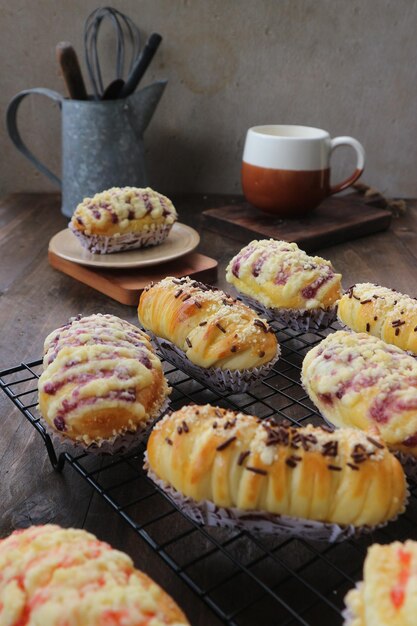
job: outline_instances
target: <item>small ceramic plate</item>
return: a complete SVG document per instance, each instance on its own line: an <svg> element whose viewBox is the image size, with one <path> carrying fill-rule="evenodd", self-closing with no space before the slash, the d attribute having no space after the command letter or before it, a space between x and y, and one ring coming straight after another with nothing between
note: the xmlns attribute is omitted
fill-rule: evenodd
<svg viewBox="0 0 417 626"><path fill-rule="evenodd" d="M200 236L194 229L184 224L176 222L173 226L168 237L163 243L156 246L110 254L93 254L83 248L77 239L69 229L62 230L52 237L49 243L49 250L61 258L83 265L105 268L136 268L161 264L180 257L194 250L200 242Z"/></svg>

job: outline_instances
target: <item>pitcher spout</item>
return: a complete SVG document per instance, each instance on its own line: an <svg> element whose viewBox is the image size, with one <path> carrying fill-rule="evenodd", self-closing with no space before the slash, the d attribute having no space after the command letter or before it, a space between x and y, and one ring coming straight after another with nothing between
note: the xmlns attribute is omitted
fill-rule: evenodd
<svg viewBox="0 0 417 626"><path fill-rule="evenodd" d="M129 121L135 133L141 136L144 132L153 117L155 110L161 98L167 84L167 80L161 80L153 83L136 92L127 98L125 103L125 107L129 115Z"/></svg>

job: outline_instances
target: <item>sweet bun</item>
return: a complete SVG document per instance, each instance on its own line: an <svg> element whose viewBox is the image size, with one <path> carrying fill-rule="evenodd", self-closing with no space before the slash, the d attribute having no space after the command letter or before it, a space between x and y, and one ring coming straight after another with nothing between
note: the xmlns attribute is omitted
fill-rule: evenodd
<svg viewBox="0 0 417 626"><path fill-rule="evenodd" d="M417 574L417 545L415 541L408 540L404 543L396 542L386 545L373 544L368 550L364 565L364 579L353 589L349 591L345 599L347 610L345 616L345 626L412 626L416 623L417 605L417 590L415 582Z"/></svg>
<svg viewBox="0 0 417 626"><path fill-rule="evenodd" d="M362 283L351 286L338 303L338 317L341 322L356 332L366 332L398 347L417 354L417 303L416 299L387 288L368 283Z"/></svg>
<svg viewBox="0 0 417 626"><path fill-rule="evenodd" d="M372 438L355 429L344 429L333 432L309 425L301 428L284 427L269 420L259 420L252 416L206 405L202 406L187 406L165 417L153 428L147 444L147 464L152 473L183 496L198 502L208 501L226 509L236 507L244 511L256 511L344 525L350 524L356 526L380 524L398 515L404 508L406 493L406 482L401 465L378 438Z"/></svg>
<svg viewBox="0 0 417 626"><path fill-rule="evenodd" d="M417 456L417 360L398 348L368 334L339 331L330 335L308 352L304 359L302 369L302 382L311 399L328 421L339 427L351 426L365 430L377 430L382 438L392 450L399 450L409 455Z"/></svg>
<svg viewBox="0 0 417 626"><path fill-rule="evenodd" d="M277 359L278 345L274 332L252 309L234 300L221 291L207 286L188 277L180 279L169 277L146 288L141 296L138 309L139 320L143 327L157 337L171 342L183 355L183 367L192 364L204 370L218 370L244 373L259 368L258 374L263 375L260 369L270 365Z"/></svg>
<svg viewBox="0 0 417 626"><path fill-rule="evenodd" d="M100 447L105 443L112 445L120 442L130 433L137 437L158 416L166 401L169 390L160 361L155 354L147 335L134 326L114 316L97 314L82 318L74 318L66 325L54 331L46 338L44 346L44 370L39 380L39 405L40 411L49 428L68 439L87 445L93 444Z"/></svg>
<svg viewBox="0 0 417 626"><path fill-rule="evenodd" d="M314 323L321 324L325 319L325 313L334 312L335 305L341 294L341 275L335 272L330 261L317 257L309 256L294 243L270 239L251 242L238 253L229 263L226 272L226 280L236 288L238 292L249 298L268 312L273 317L287 322L310 317Z"/></svg>
<svg viewBox="0 0 417 626"><path fill-rule="evenodd" d="M108 253L156 245L162 242L168 236L173 224L177 219L177 213L171 201L166 197L150 188L143 189L131 187L119 188L115 187L97 194L91 198L86 198L77 206L69 225L70 230L76 235L82 246L94 253Z"/></svg>
<svg viewBox="0 0 417 626"><path fill-rule="evenodd" d="M93 535L83 530L73 529L63 529L55 525L31 527L13 532L10 536L0 541L0 624L14 626L61 626L65 624L76 626L107 626L119 624L125 626L189 626L186 617L171 597L145 574L135 568L130 557L98 539Z"/></svg>

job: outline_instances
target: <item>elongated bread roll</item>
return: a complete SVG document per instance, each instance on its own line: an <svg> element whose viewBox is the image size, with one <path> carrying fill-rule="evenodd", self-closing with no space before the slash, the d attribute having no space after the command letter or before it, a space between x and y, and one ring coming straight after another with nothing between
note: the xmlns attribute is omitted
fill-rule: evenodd
<svg viewBox="0 0 417 626"><path fill-rule="evenodd" d="M256 510L313 520L354 526L373 525L389 520L403 510L406 492L406 483L401 465L380 441L354 429L344 429L334 432L310 426L303 428L287 428L270 421L206 405L202 406L186 406L157 423L150 436L147 447L148 465L156 476L182 494L196 501L207 500L221 507L237 507L245 511Z"/></svg>
<svg viewBox="0 0 417 626"><path fill-rule="evenodd" d="M169 340L181 350L192 363L204 368L216 368L232 370L243 370L257 368L276 357L278 346L274 331L248 307L234 300L221 291L213 289L188 277L180 279L168 277L146 289L141 296L138 309L139 320L145 329L152 331L156 336Z"/></svg>
<svg viewBox="0 0 417 626"><path fill-rule="evenodd" d="M155 245L162 242L168 235L174 223L177 219L177 213L171 201L166 197L150 188L115 187L96 194L91 198L85 198L77 207L69 224L69 228L79 240L82 246L94 253L109 253L129 249L133 249Z"/></svg>
<svg viewBox="0 0 417 626"><path fill-rule="evenodd" d="M44 525L16 531L0 542L0 625L5 626L168 626L187 626L189 622L171 597L145 574L135 568L129 556L115 549L86 531L77 529L64 529L54 525Z"/></svg>
<svg viewBox="0 0 417 626"><path fill-rule="evenodd" d="M337 426L350 426L366 430L378 429L382 439L393 449L417 456L417 360L400 349L368 334L339 331L330 335L306 354L302 368L302 382L311 399L328 421Z"/></svg>
<svg viewBox="0 0 417 626"><path fill-rule="evenodd" d="M230 262L226 271L226 278L229 283L233 284L238 291L257 300L266 307L301 310L326 309L333 306L341 294L341 275L336 273L333 268L331 262L319 257L311 257L298 247L296 243L291 243L270 239L251 242L238 253Z"/></svg>
<svg viewBox="0 0 417 626"><path fill-rule="evenodd" d="M126 433L138 433L144 430L151 420L158 416L169 392L160 360L156 355L147 335L134 326L114 316L97 314L82 318L75 318L64 326L54 331L46 338L44 346L44 370L38 382L40 412L51 429L70 439L87 445L94 444L113 443Z"/></svg>
<svg viewBox="0 0 417 626"><path fill-rule="evenodd" d="M416 625L417 605L417 545L415 541L408 540L404 543L396 542L386 545L375 544L369 547L364 566L364 579L356 588L349 591L345 599L348 615L345 622L345 626L412 626Z"/></svg>
<svg viewBox="0 0 417 626"><path fill-rule="evenodd" d="M366 332L403 349L417 354L417 300L407 295L402 294L390 289L369 283L360 283L352 286L340 300L338 306L338 316L341 322L356 332Z"/></svg>

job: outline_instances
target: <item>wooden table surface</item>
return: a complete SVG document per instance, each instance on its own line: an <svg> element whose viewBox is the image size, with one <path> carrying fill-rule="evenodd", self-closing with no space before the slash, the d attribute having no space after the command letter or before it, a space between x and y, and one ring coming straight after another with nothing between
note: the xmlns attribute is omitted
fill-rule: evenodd
<svg viewBox="0 0 417 626"><path fill-rule="evenodd" d="M104 312L114 314L135 323L136 309L122 305L52 269L47 262L48 242L52 235L66 226L67 219L61 215L59 196L55 194L15 194L0 202L0 370L23 362L40 358L44 337L74 314ZM52 470L41 438L4 394L0 394L1 435L0 440L1 475L0 486L0 536L5 536L16 528L31 524L52 522L68 526L83 527L131 555L138 566L158 581L178 600L195 626L206 626L219 623L213 615L144 542L69 468L59 475ZM411 203L407 215L393 220L390 230L318 251L323 257L329 258L342 274L345 288L354 282L373 281L417 297L417 201ZM201 210L237 201L229 196L194 196L174 198L182 221L198 229L201 235L199 251L219 260L219 285L225 288L224 269L229 259L242 247L242 243L205 230L202 224Z"/></svg>

